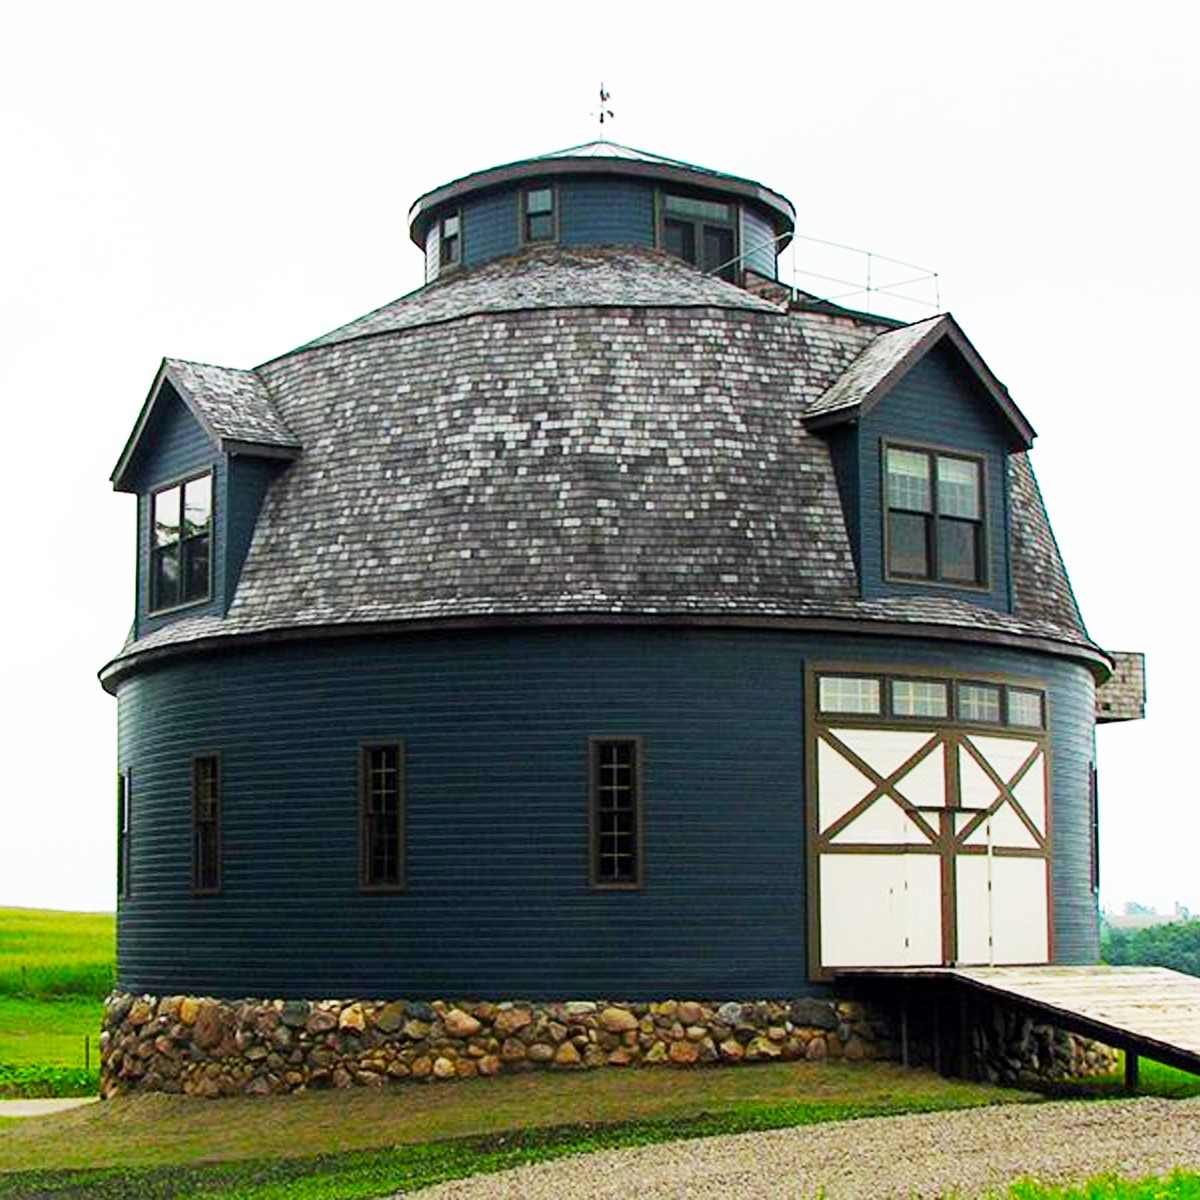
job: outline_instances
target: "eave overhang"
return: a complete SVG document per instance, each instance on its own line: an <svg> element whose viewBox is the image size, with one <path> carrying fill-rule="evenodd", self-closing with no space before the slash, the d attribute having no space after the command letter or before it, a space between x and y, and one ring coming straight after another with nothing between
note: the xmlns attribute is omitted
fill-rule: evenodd
<svg viewBox="0 0 1200 1200"><path fill-rule="evenodd" d="M157 407L171 394L182 402L197 422L217 453L228 454L243 454L289 460L297 458L301 451L301 445L272 410L264 387L252 373L226 368L203 368L231 378L236 377L248 392L254 391L256 405L262 410L246 423L252 430L226 426L214 419L213 407L203 389L187 371L195 365L164 358L158 370L132 430L110 477L115 491L136 491L129 476Z"/></svg>
<svg viewBox="0 0 1200 1200"><path fill-rule="evenodd" d="M404 621L355 622L209 634L187 641L153 646L140 650L133 644L102 667L97 676L104 690L114 695L122 678L162 662L197 654L235 652L244 648L330 639L392 637L448 630L555 628L582 626L609 626L763 629L981 644L1022 650L1075 660L1087 668L1099 685L1107 681L1114 670L1111 656L1096 646L1054 637L918 622L811 616L800 617L721 614L563 612L559 613L466 615L411 619Z"/></svg>
<svg viewBox="0 0 1200 1200"><path fill-rule="evenodd" d="M787 198L757 182L637 151L630 152L638 156L581 154L585 147L573 148L472 173L427 192L414 202L408 214L411 240L423 250L426 235L436 213L461 200L466 195L512 185L529 179L574 176L641 178L654 182L721 193L740 200L754 202L769 211L778 237L776 248L779 252L789 244L795 225L795 209Z"/></svg>
<svg viewBox="0 0 1200 1200"><path fill-rule="evenodd" d="M857 421L888 395L906 374L939 344L950 345L980 385L1009 432L1013 450L1029 450L1037 433L1012 399L1007 388L992 372L951 314L945 313L921 322L883 333L811 407L803 419L809 430L818 431Z"/></svg>

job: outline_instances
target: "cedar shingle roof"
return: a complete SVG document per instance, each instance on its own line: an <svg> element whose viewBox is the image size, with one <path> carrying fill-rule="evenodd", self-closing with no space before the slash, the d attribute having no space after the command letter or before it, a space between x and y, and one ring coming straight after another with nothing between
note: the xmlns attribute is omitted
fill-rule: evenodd
<svg viewBox="0 0 1200 1200"><path fill-rule="evenodd" d="M209 637L453 618L617 619L772 618L965 638L981 631L1094 650L1078 614L1029 466L1023 454L1009 456L1015 612L1007 613L941 594L863 600L826 439L805 425L813 406L881 337L878 323L845 312L791 312L652 252L550 252L497 262L414 293L252 373L281 423L305 448L267 493L231 606L224 617L181 618L127 646L123 655Z"/></svg>

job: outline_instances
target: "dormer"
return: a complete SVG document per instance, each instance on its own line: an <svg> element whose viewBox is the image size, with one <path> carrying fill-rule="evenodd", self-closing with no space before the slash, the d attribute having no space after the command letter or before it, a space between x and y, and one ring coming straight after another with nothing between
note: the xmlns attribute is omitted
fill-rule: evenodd
<svg viewBox="0 0 1200 1200"><path fill-rule="evenodd" d="M955 598L1005 611L1012 611L1010 470L1014 456L1029 450L1036 433L949 314L883 332L807 412L804 424L829 440L864 598L910 595Z"/></svg>
<svg viewBox="0 0 1200 1200"><path fill-rule="evenodd" d="M790 201L758 183L604 141L586 144L472 174L422 195L409 212L410 237L425 253L427 283L501 257L545 246L616 246L657 248L730 282L745 283L748 273L775 281L778 255L791 239L796 215Z"/></svg>
<svg viewBox="0 0 1200 1200"><path fill-rule="evenodd" d="M301 448L275 410L265 387L255 373L165 358L111 477L114 489L138 496L135 638L182 617L224 615L231 601L262 501L271 482Z"/></svg>

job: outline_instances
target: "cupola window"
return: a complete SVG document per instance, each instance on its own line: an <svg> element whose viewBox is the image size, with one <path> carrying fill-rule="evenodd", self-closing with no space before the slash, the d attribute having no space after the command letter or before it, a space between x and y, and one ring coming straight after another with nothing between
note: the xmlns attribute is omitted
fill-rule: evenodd
<svg viewBox="0 0 1200 1200"><path fill-rule="evenodd" d="M554 237L555 214L554 209L554 190L550 187L526 189L522 194L522 228L523 240L528 243L553 241Z"/></svg>
<svg viewBox="0 0 1200 1200"><path fill-rule="evenodd" d="M693 264L704 272L732 281L736 278L736 246L735 225L737 210L735 205L674 194L664 194L662 201L662 247L668 254Z"/></svg>
<svg viewBox="0 0 1200 1200"><path fill-rule="evenodd" d="M985 582L984 566L983 473L980 459L888 445L885 451L887 576L979 587Z"/></svg>
<svg viewBox="0 0 1200 1200"><path fill-rule="evenodd" d="M150 611L155 612L206 600L210 597L212 538L212 474L205 474L153 493L151 500Z"/></svg>
<svg viewBox="0 0 1200 1200"><path fill-rule="evenodd" d="M461 219L459 213L455 213L442 218L439 229L440 235L440 246L439 259L441 267L445 268L459 265L461 261Z"/></svg>

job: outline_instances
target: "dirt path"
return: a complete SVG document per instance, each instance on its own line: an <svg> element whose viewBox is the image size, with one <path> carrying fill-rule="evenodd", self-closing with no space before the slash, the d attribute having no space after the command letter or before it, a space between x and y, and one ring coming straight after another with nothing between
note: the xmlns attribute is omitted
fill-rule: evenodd
<svg viewBox="0 0 1200 1200"><path fill-rule="evenodd" d="M405 1200L807 1200L823 1186L828 1200L907 1200L911 1197L935 1197L950 1187L968 1197L1026 1175L1050 1182L1079 1181L1091 1175L1113 1172L1128 1176L1168 1173L1175 1165L1200 1170L1200 1098L1182 1101L1145 1098L1110 1102L1065 1102L1006 1106L853 1121L596 1153L446 1184L410 1194Z"/></svg>

